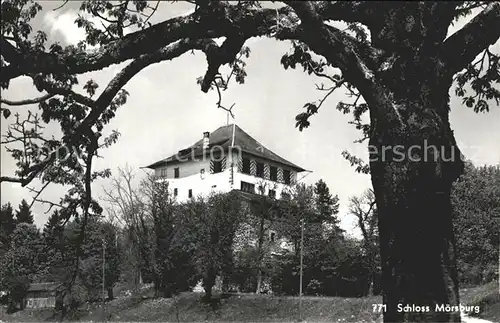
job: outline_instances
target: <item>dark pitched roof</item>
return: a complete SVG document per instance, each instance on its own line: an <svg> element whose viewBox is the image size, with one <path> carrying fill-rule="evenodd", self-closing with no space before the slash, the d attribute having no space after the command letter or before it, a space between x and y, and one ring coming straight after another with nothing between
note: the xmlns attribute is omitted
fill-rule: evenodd
<svg viewBox="0 0 500 323"><path fill-rule="evenodd" d="M56 289L59 285L59 284L51 282L46 282L48 283L34 283L29 285L28 291L51 291Z"/></svg>
<svg viewBox="0 0 500 323"><path fill-rule="evenodd" d="M244 131L239 126L234 125L235 134L234 139L234 146L239 147L244 152L280 163L288 166L298 171L304 171L305 169L281 157L265 147ZM171 163L178 162L179 160L191 155L200 156L204 154L203 147L203 139L201 139L192 145L167 158L154 163L145 167L153 169ZM233 135L233 124L225 126L221 126L210 134L209 139L209 149L214 146L219 146L226 150L231 147Z"/></svg>

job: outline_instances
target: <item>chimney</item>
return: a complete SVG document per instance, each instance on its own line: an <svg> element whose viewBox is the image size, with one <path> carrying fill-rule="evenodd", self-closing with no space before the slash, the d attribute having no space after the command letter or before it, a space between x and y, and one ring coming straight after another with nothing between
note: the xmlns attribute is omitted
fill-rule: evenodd
<svg viewBox="0 0 500 323"><path fill-rule="evenodd" d="M203 135L203 149L207 149L209 145L209 137L210 133L208 132L204 132Z"/></svg>

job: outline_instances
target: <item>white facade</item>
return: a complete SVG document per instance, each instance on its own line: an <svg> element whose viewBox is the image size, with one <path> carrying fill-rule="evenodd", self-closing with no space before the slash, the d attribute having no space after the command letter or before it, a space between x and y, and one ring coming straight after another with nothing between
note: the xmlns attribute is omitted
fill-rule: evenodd
<svg viewBox="0 0 500 323"><path fill-rule="evenodd" d="M205 175L203 179L200 173L178 178L165 178L169 183L169 192L174 195L174 191L176 190L176 200L179 202L185 202L190 198L189 195L190 189L193 198L200 195L205 196L213 192L229 192L231 189L229 181L229 169L226 170L215 174L211 174L205 170Z"/></svg>
<svg viewBox="0 0 500 323"><path fill-rule="evenodd" d="M155 170L155 175L168 181L172 195L181 203L198 196L205 196L213 192L228 192L232 190L239 190L264 195L271 195L279 199L285 190L297 181L297 172L305 171L304 169L288 161L266 148L235 124L220 127L212 132L203 132L203 137L188 148L179 150L178 153L146 167Z"/></svg>
<svg viewBox="0 0 500 323"><path fill-rule="evenodd" d="M291 185L280 182L244 173L239 170L238 162L242 157L252 159L272 166L284 168L290 172L291 176L290 184L296 182L296 172L286 167L275 162L266 160L236 151L233 151L231 155L226 153L226 166L223 171L211 174L210 170L211 156L201 156L194 160L173 163L155 170L155 174L163 178L169 182L169 191L175 196L177 201L182 203L193 197L196 197L200 195L205 196L213 192L228 192L234 189L238 190L242 189L242 182L253 184L255 187L255 193L265 195L269 195L270 190L275 190L275 197L279 199L284 190ZM175 178L175 169L178 168L178 178Z"/></svg>

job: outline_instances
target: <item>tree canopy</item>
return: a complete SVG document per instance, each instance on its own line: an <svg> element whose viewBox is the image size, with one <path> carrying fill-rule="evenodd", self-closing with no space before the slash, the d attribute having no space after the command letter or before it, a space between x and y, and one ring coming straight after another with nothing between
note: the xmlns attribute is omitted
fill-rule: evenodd
<svg viewBox="0 0 500 323"><path fill-rule="evenodd" d="M31 214L30 206L24 198L20 203L19 208L16 212L16 221L19 223L24 223L33 224L34 220L32 212Z"/></svg>
<svg viewBox="0 0 500 323"><path fill-rule="evenodd" d="M467 161L464 174L454 183L452 193L452 201L455 219L454 223L457 239L459 278L466 285L478 284L491 279L498 270L500 227L500 166L476 166Z"/></svg>
<svg viewBox="0 0 500 323"><path fill-rule="evenodd" d="M52 164L57 154L60 159L68 154L55 148L62 145L80 150L98 140L97 148L109 145L117 139L118 132L107 138L99 138L104 125L114 116L117 108L126 102L127 92L121 88L134 76L149 65L175 58L191 50L201 50L207 55L208 69L200 82L202 91L207 92L211 85L224 88L228 84L217 74L221 65L230 64L236 81L243 82L245 76L243 58L249 55L249 48L243 45L249 38L263 36L293 42L293 53L284 55L281 63L286 68L302 66L307 73L323 77L333 86L322 90L333 91L344 86L357 100L352 103L339 103L338 110L354 113L353 124L367 135L369 126L361 123L360 116L370 108L360 97L365 99L366 93L355 91L365 79L367 85L377 77L393 77L392 71L415 67L426 56L435 61L433 66L440 77L455 77L458 86L455 94L464 97L464 103L478 111L489 110L488 100L499 100L500 94L493 84L499 81L497 54L488 49L499 39L498 28L499 9L497 3L455 1L447 3L423 4L413 3L396 4L361 2L352 3L287 1L273 9L254 1L238 1L234 3L220 1L207 3L192 1L196 11L188 15L172 18L153 25L148 22L160 3L153 4L143 1L113 3L109 1L83 1L79 10L86 14L77 19L76 24L87 32L86 40L75 46L63 47L59 44L48 44L45 30L33 30L29 23L42 9L42 4L29 0L2 2L2 88L8 88L10 81L22 76L31 77L38 91L47 93L41 97L13 103L3 97L3 115L7 118L12 114L7 105L39 104L42 120L36 115L30 115L28 124L33 125L32 129L25 129L23 134L31 139L24 148L11 150L19 162L18 177L2 176L1 181L20 182L24 187L43 171L47 178L62 181L61 174L55 174L44 166ZM85 85L86 95L71 90L77 83L77 75L98 70L132 59L131 63L115 76L98 96L98 85L91 79ZM51 139L40 143L32 142L44 138L39 131L42 122L55 121L60 123L64 136L59 140ZM297 116L297 124L301 129L309 125L308 118L317 113L324 101L306 103L305 111ZM449 26L477 9L482 9L469 23L448 38L447 33ZM89 15L106 23L107 29L100 28L87 19ZM326 22L343 21L349 26L345 31ZM25 151L40 148L44 143L46 148L39 157ZM19 137L10 133L4 143L19 142ZM74 160L68 163L59 163L60 167L76 168ZM21 120L17 120L12 127L21 131ZM220 46L213 40L219 37L226 38ZM332 73L331 67L338 68L342 74ZM313 53L325 58L317 61ZM61 113L68 106L70 114ZM124 28L134 31L125 35ZM421 56L413 57L417 49ZM346 152L346 158L355 159ZM482 52L480 59L473 61Z"/></svg>
<svg viewBox="0 0 500 323"><path fill-rule="evenodd" d="M265 37L292 42L292 51L283 56L281 63L285 68L302 67L305 72L322 77L328 84L317 87L326 94L318 101L305 103L303 112L296 116L296 126L301 130L310 125L310 117L316 114L331 93L341 88L351 95L352 101L339 103L336 109L353 115L352 124L363 133L360 142L369 141L370 162L366 164L346 151L343 156L361 171L370 172L377 206L382 264L383 296L389 310L383 315L387 321L443 321L456 320L457 313L397 313L397 302L434 305L441 303L459 304L450 194L452 182L463 172L463 164L449 120L449 92L452 87L465 104L478 112L489 110L490 104L499 102L500 63L498 54L491 49L500 37L500 3L479 1L419 2L348 2L284 1L270 8L264 2L244 1L192 1L194 12L164 20L152 25L149 21L161 3L143 1L83 1L80 7L82 14L75 23L86 31L86 39L74 47L47 43L47 34L42 30L32 30L31 21L42 9L41 4L30 0L2 1L0 84L4 90L11 86L11 81L22 76L29 77L42 96L15 102L2 98L2 115L12 121L2 140L18 164L13 176L0 176L0 182L12 182L27 186L36 178L42 179L43 187L35 191L35 201L49 183L67 184L71 187L59 203L49 200L48 205L62 207L62 217L83 216L83 229L88 217L103 212L91 193L91 183L100 177L109 177L109 170L93 171L92 163L99 150L115 143L120 134L113 132L105 138L101 132L127 100L128 92L122 87L144 68L194 50L202 51L206 55L208 67L199 81L202 92L226 89L231 78L240 83L245 81L244 59L251 53L245 42L252 37ZM129 60L128 64L98 93L99 86L93 79L83 81L83 74L103 69ZM12 114L10 106L20 106L37 103L42 115L29 112L24 120L18 113ZM45 138L42 124L57 122L62 129L60 138ZM448 36L449 26L474 12L478 13L459 30ZM422 162L426 143L441 148L432 152L427 160ZM385 155L383 148L401 146L406 150ZM220 66L230 65L230 73L225 79L219 72ZM106 24L101 29L89 20L90 16ZM74 89L78 82L83 82L84 94ZM347 29L339 28L335 21L347 24ZM231 111L218 100L217 107ZM412 246L416 240L420 243L419 250ZM369 124L362 118L368 111ZM224 38L220 45L215 41Z"/></svg>

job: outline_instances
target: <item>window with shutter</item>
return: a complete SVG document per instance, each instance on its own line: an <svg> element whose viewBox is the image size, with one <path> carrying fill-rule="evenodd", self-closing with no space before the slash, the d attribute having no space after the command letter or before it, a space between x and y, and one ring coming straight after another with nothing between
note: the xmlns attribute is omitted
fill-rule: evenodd
<svg viewBox="0 0 500 323"><path fill-rule="evenodd" d="M275 181L277 181L277 167L273 166L270 166L270 180Z"/></svg>
<svg viewBox="0 0 500 323"><path fill-rule="evenodd" d="M284 168L283 173L283 179L285 184L289 185L291 182L291 174L290 170L285 170Z"/></svg>
<svg viewBox="0 0 500 323"><path fill-rule="evenodd" d="M264 178L264 163L258 162L256 164L256 176L259 177Z"/></svg>
<svg viewBox="0 0 500 323"><path fill-rule="evenodd" d="M242 160L242 173L249 174L250 174L250 159L243 157Z"/></svg>

